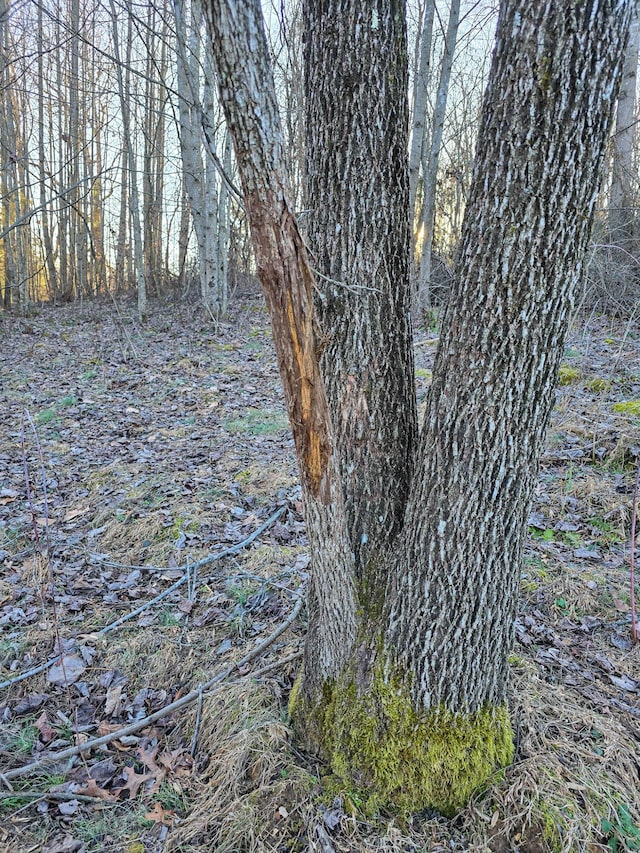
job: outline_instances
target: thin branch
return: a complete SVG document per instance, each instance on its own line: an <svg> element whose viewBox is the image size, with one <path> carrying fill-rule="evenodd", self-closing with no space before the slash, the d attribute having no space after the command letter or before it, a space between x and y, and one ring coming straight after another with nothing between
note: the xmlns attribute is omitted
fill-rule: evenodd
<svg viewBox="0 0 640 853"><path fill-rule="evenodd" d="M637 502L640 478L640 458L637 463L633 494L633 502L631 526L630 561L630 595L631 617L631 632L633 644L636 644L638 640L636 617L635 586L635 553L636 531L637 507Z"/></svg>

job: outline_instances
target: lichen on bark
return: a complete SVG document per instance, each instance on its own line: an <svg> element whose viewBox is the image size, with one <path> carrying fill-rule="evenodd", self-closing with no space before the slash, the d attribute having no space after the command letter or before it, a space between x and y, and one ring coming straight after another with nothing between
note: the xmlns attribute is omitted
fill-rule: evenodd
<svg viewBox="0 0 640 853"><path fill-rule="evenodd" d="M310 702L300 689L292 691L289 710L294 725L306 743L321 755L334 775L329 785L357 794L367 815L382 810L404 816L427 809L434 809L449 817L458 813L475 793L485 787L492 777L512 761L514 752L512 731L507 706L485 706L475 713L453 712L443 707L420 711L415 709L409 688L400 676L388 676L380 665L376 663L368 690L359 692L353 672L326 689L317 703Z"/></svg>

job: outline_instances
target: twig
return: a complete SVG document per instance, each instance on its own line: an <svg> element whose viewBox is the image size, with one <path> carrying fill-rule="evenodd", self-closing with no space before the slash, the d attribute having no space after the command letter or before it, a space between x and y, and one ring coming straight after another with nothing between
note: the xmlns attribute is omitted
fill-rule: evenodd
<svg viewBox="0 0 640 853"><path fill-rule="evenodd" d="M18 799L41 800L51 799L63 802L77 800L81 802L94 803L101 800L96 796L82 795L69 792L27 792L17 791L5 796Z"/></svg>
<svg viewBox="0 0 640 853"><path fill-rule="evenodd" d="M209 555L201 560L190 564L191 571L196 572L199 566L210 564L227 556L238 552L250 544L282 515L287 507L281 507L248 537L241 542L222 551ZM128 613L96 632L90 632L98 637L110 632L152 606L162 600L188 581L190 575L186 572L181 578L168 588L133 611ZM49 669L60 659L61 655L57 655L45 662L13 678L0 682L0 689L3 689ZM180 567L187 570L189 565Z"/></svg>
<svg viewBox="0 0 640 853"><path fill-rule="evenodd" d="M203 699L203 690L201 685L199 691L195 725L194 726L194 732L191 744L190 751L191 757L195 756L200 725Z"/></svg>
<svg viewBox="0 0 640 853"><path fill-rule="evenodd" d="M630 596L631 618L631 633L633 645L637 643L638 638L637 634L636 615L635 588L635 549L636 531L637 501L640 477L640 457L637 463L633 494L633 501L631 527L630 560Z"/></svg>
<svg viewBox="0 0 640 853"><path fill-rule="evenodd" d="M301 594L289 616L261 643L239 660L228 666L208 681L186 695L153 713L122 728L106 735L66 749L51 755L45 756L29 764L4 772L3 779L9 780L27 775L44 766L73 757L139 731L159 719L198 700L200 694L208 691L217 684L224 680L232 673L260 655L276 641L294 622L302 609L303 597Z"/></svg>

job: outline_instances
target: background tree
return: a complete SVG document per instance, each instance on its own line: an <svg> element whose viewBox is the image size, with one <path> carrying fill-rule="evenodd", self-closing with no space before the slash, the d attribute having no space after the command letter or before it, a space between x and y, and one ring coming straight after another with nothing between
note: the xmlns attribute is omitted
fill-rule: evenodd
<svg viewBox="0 0 640 853"><path fill-rule="evenodd" d="M636 128L636 100L638 57L640 46L640 14L636 8L633 17L625 58L621 87L617 105L615 131L613 138L613 151L608 224L612 242L623 245L627 250L633 250L633 237L638 181L634 167L635 161L634 140Z"/></svg>
<svg viewBox="0 0 640 853"><path fill-rule="evenodd" d="M212 0L208 6L220 75L220 95L232 131L256 257L270 312L299 464L313 561L308 636L303 675L290 703L301 739L320 752L346 783L364 790L370 807L390 803L407 810L433 806L452 814L497 767L509 762L514 748L504 696L523 535L575 285L581 274L611 121L632 5L628 0L571 4L503 0L459 262L443 326L403 527L387 545L381 536L370 559L351 559L356 515L350 509L351 478L366 493L397 450L377 444L369 403L385 384L384 361L367 350L382 316L372 311L389 300L382 286L379 301L367 306L372 313L319 332L311 316L312 272L292 214L282 154L282 134L258 1ZM406 157L402 148L401 190L373 221L366 216L369 181L356 196L349 181L350 156L373 161L406 122L402 101L383 111L390 90L366 85L366 67L382 45L399 70L405 57L403 4L374 4L363 28L356 2L331 15L331 3L307 5L309 80L319 80L318 62L334 87L343 73L360 96L360 110L381 120L367 145L353 147L360 129L358 116L334 133L335 120L326 91L310 111L343 166L343 184L332 187L339 213L357 238L358 229L385 246L397 227L397 251L408 250ZM340 375L334 391L328 379L330 413L317 369L322 334L336 353L324 363ZM341 277L327 283L321 267L343 257L337 248L319 259L320 281L341 293L357 280L349 268L337 266ZM352 438L371 448L343 466L343 421L360 427ZM347 352L359 352L371 372L366 385L341 368ZM393 403L404 404L405 424L414 408L411 382L403 384ZM388 315L386 332L393 347L408 325ZM310 198L322 223L324 199ZM398 369L411 370L410 348ZM408 274L395 287L408 293ZM320 23L332 29L332 45Z"/></svg>

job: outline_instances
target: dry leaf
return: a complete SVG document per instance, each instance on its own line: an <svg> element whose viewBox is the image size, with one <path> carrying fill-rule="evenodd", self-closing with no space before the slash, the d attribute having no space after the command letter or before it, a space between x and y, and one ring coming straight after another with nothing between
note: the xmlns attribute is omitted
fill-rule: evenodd
<svg viewBox="0 0 640 853"><path fill-rule="evenodd" d="M114 795L119 795L124 791L129 791L129 799L134 799L137 795L138 791L143 784L154 779L153 774L138 774L132 766L124 766L123 773L127 780L124 785L113 789Z"/></svg>
<svg viewBox="0 0 640 853"><path fill-rule="evenodd" d="M160 803L156 801L151 811L145 814L145 819L157 823L161 823L166 826L171 826L175 815L174 811L165 810Z"/></svg>
<svg viewBox="0 0 640 853"><path fill-rule="evenodd" d="M50 683L60 685L69 685L77 682L86 669L86 665L78 655L64 655L59 662L49 669L47 677Z"/></svg>
<svg viewBox="0 0 640 853"><path fill-rule="evenodd" d="M122 683L108 688L106 696L104 713L106 717L117 716L120 711L122 689L123 687Z"/></svg>

